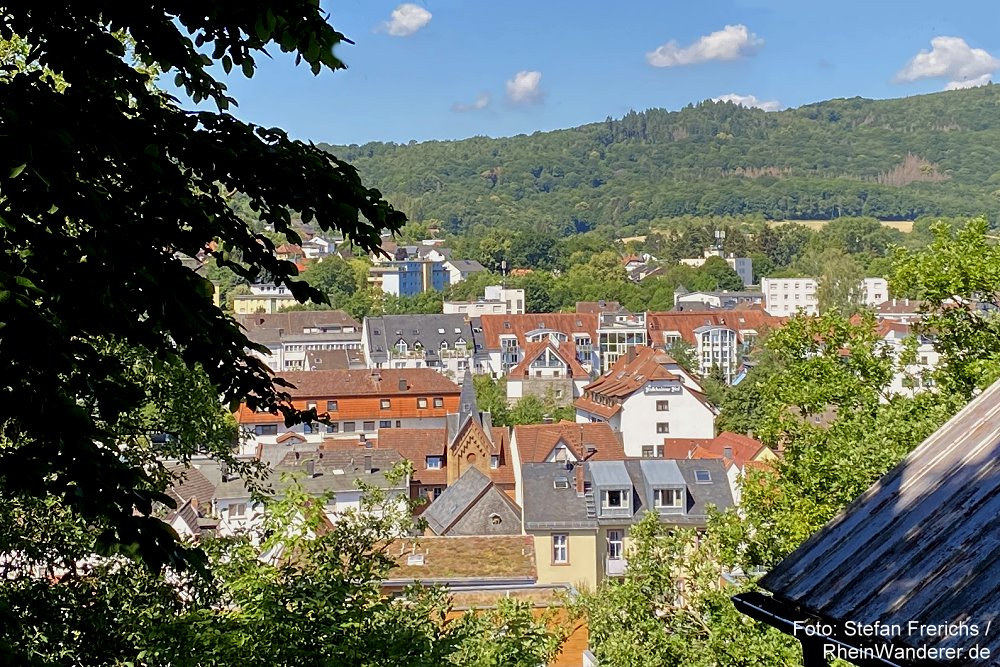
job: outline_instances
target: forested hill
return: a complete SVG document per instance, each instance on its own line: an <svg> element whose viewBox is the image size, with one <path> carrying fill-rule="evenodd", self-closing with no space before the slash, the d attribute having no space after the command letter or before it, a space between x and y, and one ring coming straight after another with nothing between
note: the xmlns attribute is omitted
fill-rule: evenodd
<svg viewBox="0 0 1000 667"><path fill-rule="evenodd" d="M819 219L862 215L888 219L913 219L925 215L967 216L986 213L995 221L1000 210L1000 84L893 100L838 99L774 113L709 101L674 112L655 109L566 130L495 139L478 137L457 141L323 147L356 165L368 184L378 188L414 221L439 221L448 232L461 233L482 225L508 225L560 234L608 226L618 233L640 232L658 219L687 215L761 215L770 219Z"/></svg>

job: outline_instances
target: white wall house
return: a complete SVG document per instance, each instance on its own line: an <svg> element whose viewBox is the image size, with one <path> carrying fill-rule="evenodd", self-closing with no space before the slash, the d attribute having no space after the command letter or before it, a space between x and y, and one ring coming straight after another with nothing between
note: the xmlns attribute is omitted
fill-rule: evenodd
<svg viewBox="0 0 1000 667"><path fill-rule="evenodd" d="M461 314L471 318L479 317L485 314L524 314L525 294L523 289L505 288L499 285L485 287L484 297L475 301L444 301L443 306L443 314Z"/></svg>
<svg viewBox="0 0 1000 667"><path fill-rule="evenodd" d="M512 405L524 396L533 395L543 399L549 397L561 405L569 405L576 399L582 396L584 387L590 383L590 375L577 359L576 347L567 340L560 341L558 336L554 334L544 339L530 343L526 347L522 361L510 371L507 377L507 400Z"/></svg>
<svg viewBox="0 0 1000 667"><path fill-rule="evenodd" d="M912 362L898 369L891 382L887 392L891 395L911 396L934 387L933 381L930 375L940 363L940 355L934 347L932 340L925 336L915 334L910 325L905 323L884 320L879 323L878 332L883 342L892 352L898 363L905 352L907 341L910 336L916 336L915 341L916 345Z"/></svg>
<svg viewBox="0 0 1000 667"><path fill-rule="evenodd" d="M808 315L818 315L817 280L813 278L802 277L798 278L763 278L761 282L761 289L765 297L765 309L769 314L777 316L790 316L801 312Z"/></svg>
<svg viewBox="0 0 1000 667"><path fill-rule="evenodd" d="M860 300L862 304L873 308L889 299L888 281L884 278L878 277L869 277L862 280L860 286Z"/></svg>
<svg viewBox="0 0 1000 667"><path fill-rule="evenodd" d="M662 453L663 441L668 438L714 438L714 421L718 411L709 404L696 381L682 370L666 353L648 347L636 348L584 389L584 396L575 402L577 423L606 421L613 430L621 434L626 456L658 456Z"/></svg>
<svg viewBox="0 0 1000 667"><path fill-rule="evenodd" d="M712 257L719 257L725 260L728 265L735 271L742 281L744 286L748 286L754 284L752 259L745 257L737 257L732 253L727 256L720 250L709 249L704 251L704 256L701 258L684 258L679 260L679 263L697 268L703 266L707 260Z"/></svg>

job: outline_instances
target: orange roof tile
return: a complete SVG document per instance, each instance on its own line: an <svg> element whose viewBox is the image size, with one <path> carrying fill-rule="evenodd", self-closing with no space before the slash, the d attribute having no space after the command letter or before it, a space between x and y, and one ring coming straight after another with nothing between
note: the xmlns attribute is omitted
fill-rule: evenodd
<svg viewBox="0 0 1000 667"><path fill-rule="evenodd" d="M435 394L439 395L460 394L460 386L432 368L404 369L360 370L356 371L339 369L280 373L275 376L294 384L294 388L283 389L293 398L307 398L361 396L376 396L387 398L395 396Z"/></svg>
<svg viewBox="0 0 1000 667"><path fill-rule="evenodd" d="M514 427L514 437L517 444L520 464L544 462L555 447L561 441L570 449L576 458L600 461L615 460L622 460L626 458L622 442L606 422L578 423L564 421L553 424L519 425ZM589 455L586 449L589 445L595 447L596 451Z"/></svg>
<svg viewBox="0 0 1000 667"><path fill-rule="evenodd" d="M486 349L499 350L501 336L515 336L523 348L527 344L526 333L540 329L547 329L567 334L571 339L573 333L588 333L596 345L597 337L598 315L583 313L554 313L532 314L485 314L480 317Z"/></svg>
<svg viewBox="0 0 1000 667"><path fill-rule="evenodd" d="M663 365L674 363L673 359L663 351L648 347L637 347L630 350L630 354L622 356L609 371L584 388L586 398L595 395L612 398L624 398L638 391L651 379L664 379L668 380L679 379Z"/></svg>
<svg viewBox="0 0 1000 667"><path fill-rule="evenodd" d="M553 353L567 365L570 375L575 378L586 378L590 376L576 359L576 347L573 342L567 341L561 343L547 338L543 340L529 343L525 346L523 360L510 370L509 376L527 375L530 371L529 365L538 358L546 349L550 349Z"/></svg>
<svg viewBox="0 0 1000 667"><path fill-rule="evenodd" d="M587 397L581 397L574 402L575 407L598 416L608 420L621 410L621 404L606 405L598 403Z"/></svg>
<svg viewBox="0 0 1000 667"><path fill-rule="evenodd" d="M773 316L761 309L752 309L748 308L723 311L673 312L647 313L647 323L650 339L654 345L663 345L665 341L664 334L679 335L688 343L697 344L697 337L694 331L703 326L725 326L738 332L750 330L760 333L768 329L781 327L787 318Z"/></svg>

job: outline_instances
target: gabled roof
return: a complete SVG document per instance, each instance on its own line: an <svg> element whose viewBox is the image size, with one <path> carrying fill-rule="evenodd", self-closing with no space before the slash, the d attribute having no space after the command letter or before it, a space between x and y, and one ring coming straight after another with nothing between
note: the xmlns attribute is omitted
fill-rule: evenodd
<svg viewBox="0 0 1000 667"><path fill-rule="evenodd" d="M575 378L588 378L588 373L576 359L576 347L572 340L561 342L555 341L549 338L543 340L527 343L524 350L524 358L510 370L509 376L515 377L521 375L527 375L530 371L530 365L548 349L567 365L569 373Z"/></svg>
<svg viewBox="0 0 1000 667"><path fill-rule="evenodd" d="M544 462L558 444L563 442L577 460L622 460L626 458L623 445L619 437L608 424L603 422L581 423L564 421L553 424L519 425L514 427L513 439L516 443L521 464ZM595 451L588 452L588 447L593 447Z"/></svg>
<svg viewBox="0 0 1000 667"><path fill-rule="evenodd" d="M448 487L420 516L428 522L428 526L438 535L444 534L474 505L483 497L490 488L494 486L489 477L473 467L466 470L464 474L453 484ZM513 506L513 502L501 491L500 496Z"/></svg>
<svg viewBox="0 0 1000 667"><path fill-rule="evenodd" d="M979 624L979 632L903 632L893 640L896 645L934 649L953 647L963 649L962 659L947 664L977 664L967 657L973 644L990 651L989 665L1000 651L1000 632L985 633L986 623L996 619L1000 601L1000 580L996 577L1000 540L1000 477L997 473L1000 454L1000 381L990 386L846 508L761 579L758 585L774 595L749 598L750 606L760 610L766 604L772 623L810 613L822 623L841 625L849 621L868 628L875 622L907 628L911 620L926 626L951 627L961 624ZM919 664L946 664L943 656Z"/></svg>
<svg viewBox="0 0 1000 667"><path fill-rule="evenodd" d="M179 464L167 465L167 469L173 480L166 492L180 504L192 501L196 508L210 505L213 497L216 485L200 470L196 467Z"/></svg>
<svg viewBox="0 0 1000 667"><path fill-rule="evenodd" d="M596 380L584 388L586 396L595 395L612 398L624 398L640 390L649 380L679 380L679 377L666 368L665 365L676 363L667 353L648 347L636 347L630 349L630 353L621 357L612 367Z"/></svg>
<svg viewBox="0 0 1000 667"><path fill-rule="evenodd" d="M768 448L757 440L748 436L731 432L724 432L711 439L698 439L668 438L664 439L664 458L695 459L715 458L734 463L738 468L743 469L746 464L759 458L761 453Z"/></svg>
<svg viewBox="0 0 1000 667"><path fill-rule="evenodd" d="M447 264L451 265L454 268L463 273L482 272L487 270L480 262L473 260L447 260Z"/></svg>
<svg viewBox="0 0 1000 667"><path fill-rule="evenodd" d="M411 429L382 429L379 433L378 447L397 451L403 458L413 462L414 472L412 477L414 484L443 485L447 480L447 472L444 466L439 469L426 469L426 457L431 456L440 456L443 461L446 453L446 430L442 428L436 429Z"/></svg>
<svg viewBox="0 0 1000 667"><path fill-rule="evenodd" d="M484 337L484 343L487 349L494 350L500 349L500 341L502 336L515 336L522 348L527 344L526 334L533 331L548 330L564 333L572 340L573 333L585 333L590 335L594 343L596 343L598 319L598 315L587 313L551 313L535 314L483 314L480 319Z"/></svg>
<svg viewBox="0 0 1000 667"><path fill-rule="evenodd" d="M705 326L729 328L737 332L746 331L754 331L760 334L767 330L782 327L787 318L772 316L762 309L748 308L744 309L689 312L683 311L647 313L647 323L650 339L653 345L664 345L666 335L678 335L688 343L697 344L697 337L695 330Z"/></svg>
<svg viewBox="0 0 1000 667"><path fill-rule="evenodd" d="M367 396L390 397L399 395L458 394L461 390L456 383L433 369L425 368L410 369L381 369L376 371L362 370L327 370L284 372L275 375L293 384L295 388L280 388L294 398L307 398Z"/></svg>

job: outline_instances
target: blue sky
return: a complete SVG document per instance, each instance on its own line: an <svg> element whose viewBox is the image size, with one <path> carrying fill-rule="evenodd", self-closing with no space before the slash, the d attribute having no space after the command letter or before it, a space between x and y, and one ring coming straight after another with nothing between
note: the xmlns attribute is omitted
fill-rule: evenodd
<svg viewBox="0 0 1000 667"><path fill-rule="evenodd" d="M279 52L270 60L263 58L253 80L232 76L227 82L240 105L234 114L253 123L284 128L297 138L334 143L454 139L478 135L503 136L570 127L653 107L675 109L706 99L732 95L769 109L791 107L837 97L897 98L1000 78L1000 3L982 2L766 0L639 0L621 3L554 0L483 2L479 0L428 0L406 3L371 0L324 2L333 25L356 43L337 49L349 70L315 76Z"/></svg>

